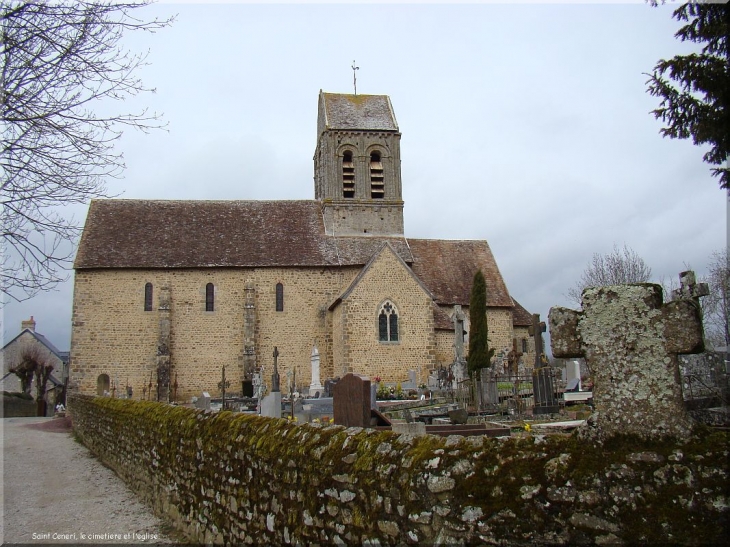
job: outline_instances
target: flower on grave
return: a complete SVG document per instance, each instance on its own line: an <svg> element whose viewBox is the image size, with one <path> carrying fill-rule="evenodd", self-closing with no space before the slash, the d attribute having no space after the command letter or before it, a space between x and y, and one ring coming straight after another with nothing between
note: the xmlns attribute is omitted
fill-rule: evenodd
<svg viewBox="0 0 730 547"><path fill-rule="evenodd" d="M320 419L318 418L314 418L313 421L313 423L320 423Z"/></svg>
<svg viewBox="0 0 730 547"><path fill-rule="evenodd" d="M382 380L380 376L375 376L373 379L374 382L379 384L381 381Z"/></svg>
<svg viewBox="0 0 730 547"><path fill-rule="evenodd" d="M525 423L524 428L526 432L530 432L531 430L531 425L529 423Z"/></svg>
<svg viewBox="0 0 730 547"><path fill-rule="evenodd" d="M329 423L332 424L334 423L334 418L330 418Z"/></svg>

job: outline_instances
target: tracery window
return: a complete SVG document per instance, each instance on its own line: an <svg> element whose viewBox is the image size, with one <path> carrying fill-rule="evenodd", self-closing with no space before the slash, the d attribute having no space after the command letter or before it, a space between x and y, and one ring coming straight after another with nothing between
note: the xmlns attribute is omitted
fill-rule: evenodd
<svg viewBox="0 0 730 547"><path fill-rule="evenodd" d="M353 159L353 155L351 151L346 151L343 153L342 166L343 196L345 198L355 198L355 176Z"/></svg>
<svg viewBox="0 0 730 547"><path fill-rule="evenodd" d="M380 309L378 317L378 331L379 341L384 342L394 342L399 340L398 331L398 313L396 308L389 300L383 303Z"/></svg>
<svg viewBox="0 0 730 547"><path fill-rule="evenodd" d="M384 175L380 152L375 151L370 154L370 171L371 193L371 199L380 199L384 198Z"/></svg>
<svg viewBox="0 0 730 547"><path fill-rule="evenodd" d="M276 308L275 308L277 312L282 312L284 308L283 295L283 283L277 283L276 288Z"/></svg>
<svg viewBox="0 0 730 547"><path fill-rule="evenodd" d="M215 289L213 283L208 283L206 286L205 307L205 311L209 312L213 312L214 310Z"/></svg>
<svg viewBox="0 0 730 547"><path fill-rule="evenodd" d="M152 283L148 282L145 284L144 299L144 311L152 311L153 299L153 287Z"/></svg>

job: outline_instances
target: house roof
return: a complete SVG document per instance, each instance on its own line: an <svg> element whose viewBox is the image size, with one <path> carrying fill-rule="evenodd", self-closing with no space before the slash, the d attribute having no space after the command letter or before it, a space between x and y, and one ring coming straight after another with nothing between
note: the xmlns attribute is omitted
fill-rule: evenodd
<svg viewBox="0 0 730 547"><path fill-rule="evenodd" d="M528 327L532 325L532 315L522 306L513 298L512 299L514 304L513 313L513 326L520 327Z"/></svg>
<svg viewBox="0 0 730 547"><path fill-rule="evenodd" d="M59 350L44 336L30 329L23 329L19 334L6 344L3 346L2 350L12 345L24 335L27 334L33 337L43 345L64 363L68 363L69 359L69 352L63 352Z"/></svg>
<svg viewBox="0 0 730 547"><path fill-rule="evenodd" d="M390 100L387 95L358 95L327 93L320 92L320 119L325 127L318 127L319 134L326 129L398 131L398 127Z"/></svg>
<svg viewBox="0 0 730 547"><path fill-rule="evenodd" d="M474 273L481 268L487 284L487 304L491 307L513 307L512 301L487 242L472 240L431 240L373 236L329 236L325 234L321 202L316 200L282 201L214 201L140 200L111 199L107 200L92 200L74 264L74 269L149 269L164 268L365 266L386 243L408 265L440 304L468 306Z"/></svg>
<svg viewBox="0 0 730 547"><path fill-rule="evenodd" d="M413 260L404 237L333 237L325 235L320 202L313 200L289 201L195 201L131 200L115 199L111 200L92 200L74 264L75 269L102 268L158 268L328 266L364 265L386 240L407 263Z"/></svg>
<svg viewBox="0 0 730 547"><path fill-rule="evenodd" d="M413 259L412 268L416 274L432 292L440 304L468 306L474 275L480 268L484 275L487 288L487 306L492 307L512 307L513 303L487 242L482 240L442 240L408 239Z"/></svg>
<svg viewBox="0 0 730 547"><path fill-rule="evenodd" d="M434 302L433 307L434 322L434 326L436 330L441 330L454 331L454 322L448 314L447 311L442 308Z"/></svg>

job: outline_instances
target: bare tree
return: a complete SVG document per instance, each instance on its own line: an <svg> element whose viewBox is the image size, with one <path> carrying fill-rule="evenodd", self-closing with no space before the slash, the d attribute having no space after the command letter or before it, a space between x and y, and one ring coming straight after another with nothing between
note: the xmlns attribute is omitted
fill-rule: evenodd
<svg viewBox="0 0 730 547"><path fill-rule="evenodd" d="M20 354L20 362L15 366L8 370L20 378L21 382L21 389L23 393L30 394L33 381L35 378L36 396L36 400L40 400L44 397L47 385L50 375L54 369L54 366L49 353L34 345L30 345L23 348Z"/></svg>
<svg viewBox="0 0 730 547"><path fill-rule="evenodd" d="M730 267L727 250L713 252L708 269L708 277L703 280L709 284L710 294L702 299L704 319L706 344L713 347L730 346Z"/></svg>
<svg viewBox="0 0 730 547"><path fill-rule="evenodd" d="M75 220L63 218L58 207L107 196L106 177L119 177L124 169L123 157L113 149L124 128L131 127L145 131L161 127L160 116L145 110L130 114L98 115L92 108L111 100L122 100L149 91L135 74L146 63L147 53L133 54L119 45L125 31L155 31L170 24L173 19L143 21L133 13L149 4L148 0L133 1L126 3L111 1L96 2L67 0L55 2L2 0L0 11L2 39L2 113L4 125L0 163L3 173L0 195L2 200L2 291L5 299L25 300L42 291L51 289L66 278L65 269L69 264L80 228Z"/></svg>
<svg viewBox="0 0 730 547"><path fill-rule="evenodd" d="M600 286L647 282L651 276L651 269L637 253L625 244L622 250L615 245L611 253L604 255L594 253L591 263L584 271L580 281L568 291L567 296L578 305L581 305L582 291L586 288Z"/></svg>

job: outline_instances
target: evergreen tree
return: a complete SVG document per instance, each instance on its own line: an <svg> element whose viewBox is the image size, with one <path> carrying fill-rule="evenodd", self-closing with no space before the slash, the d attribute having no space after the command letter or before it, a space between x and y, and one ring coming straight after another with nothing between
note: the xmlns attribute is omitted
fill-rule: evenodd
<svg viewBox="0 0 730 547"><path fill-rule="evenodd" d="M474 376L480 370L489 366L495 350L489 348L488 335L488 328L486 311L486 282L483 274L480 270L475 273L470 299L469 315L470 319L469 352L467 361L468 371L470 376Z"/></svg>
<svg viewBox="0 0 730 547"><path fill-rule="evenodd" d="M649 93L662 99L660 107L651 112L668 125L660 130L663 136L684 139L692 138L696 145L708 144L711 149L703 156L704 162L718 167L711 169L712 176L719 176L721 188L730 188L730 169L722 164L728 161L730 154L730 63L728 44L730 32L730 6L726 3L687 2L679 6L673 13L673 18L687 23L676 32L675 37L704 45L699 53L676 56L668 60L659 60L648 82Z"/></svg>

